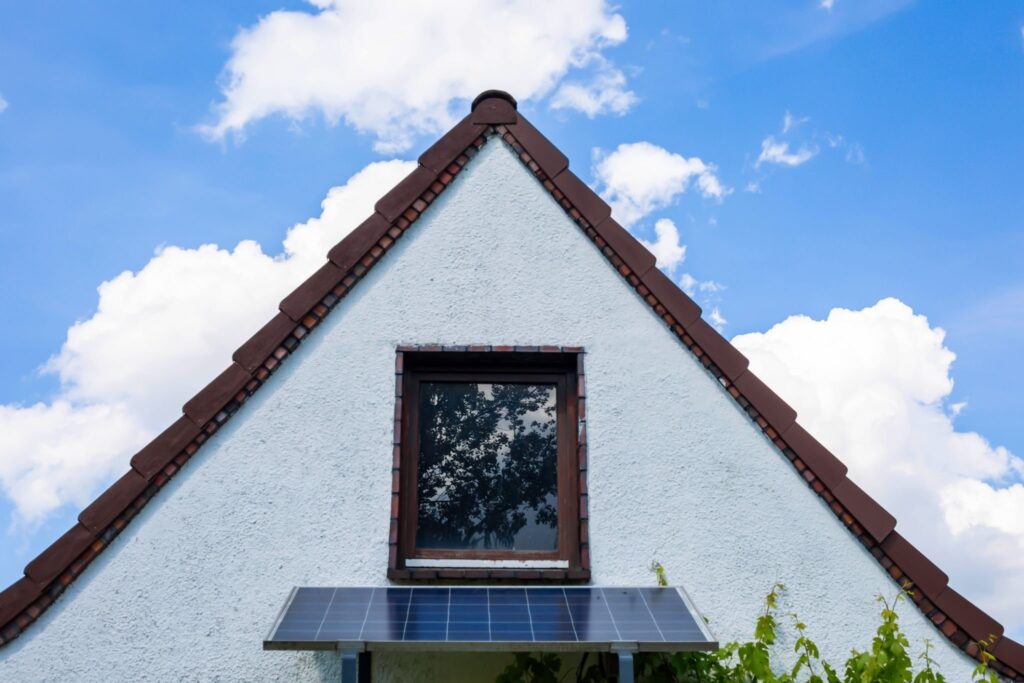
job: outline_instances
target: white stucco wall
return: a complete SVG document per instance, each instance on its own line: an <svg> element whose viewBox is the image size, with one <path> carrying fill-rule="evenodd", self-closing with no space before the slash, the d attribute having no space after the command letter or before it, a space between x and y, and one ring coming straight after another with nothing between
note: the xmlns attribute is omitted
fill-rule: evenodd
<svg viewBox="0 0 1024 683"><path fill-rule="evenodd" d="M455 183L284 366L146 509L36 626L0 652L0 681L337 680L333 656L261 650L261 642L291 585L386 584L395 346L402 343L578 344L586 347L593 576L597 584L652 584L648 563L657 559L691 594L721 641L749 637L763 596L777 579L789 585L783 604L807 621L825 656L842 661L853 646L866 647L877 623L875 595L893 596L895 585L720 388L620 278L500 141L492 139ZM504 662L494 656L376 656L375 680L487 680ZM901 618L915 650L929 637L948 680L969 680L970 661L953 648L909 605Z"/></svg>

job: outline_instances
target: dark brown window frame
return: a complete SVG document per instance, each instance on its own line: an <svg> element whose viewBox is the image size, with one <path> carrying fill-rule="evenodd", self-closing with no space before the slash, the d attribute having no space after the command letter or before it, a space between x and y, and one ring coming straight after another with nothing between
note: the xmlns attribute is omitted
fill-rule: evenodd
<svg viewBox="0 0 1024 683"><path fill-rule="evenodd" d="M554 346L449 346L418 345L398 347L396 354L396 388L388 578L398 581L419 580L443 580L588 581L590 576L589 531L587 477L584 351L582 347ZM418 434L415 429L414 396L418 382L441 379L469 381L512 379L558 383L559 449L557 464L559 517L558 528L558 549L554 551L498 551L414 550L417 514L416 501L416 457ZM567 562L567 568L507 567L407 567L405 561L413 557L417 559L460 560L558 560Z"/></svg>

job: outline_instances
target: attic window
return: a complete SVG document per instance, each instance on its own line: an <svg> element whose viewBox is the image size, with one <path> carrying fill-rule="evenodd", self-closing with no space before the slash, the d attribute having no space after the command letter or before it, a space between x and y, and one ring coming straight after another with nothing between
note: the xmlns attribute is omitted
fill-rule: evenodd
<svg viewBox="0 0 1024 683"><path fill-rule="evenodd" d="M580 465L578 441L582 354L547 346L552 351L400 351L396 417L398 471L395 476L397 513L392 522L394 546L389 574L394 578L474 578L524 578L582 578Z"/></svg>

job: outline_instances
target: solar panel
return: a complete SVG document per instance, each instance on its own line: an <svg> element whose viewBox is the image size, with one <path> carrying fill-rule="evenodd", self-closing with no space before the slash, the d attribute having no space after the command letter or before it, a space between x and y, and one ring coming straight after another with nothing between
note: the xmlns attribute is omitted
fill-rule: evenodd
<svg viewBox="0 0 1024 683"><path fill-rule="evenodd" d="M428 649L437 651L602 650L626 648L635 651L713 650L718 646L684 591L673 587L457 587L417 586L413 587L295 587L264 643L264 649Z"/></svg>

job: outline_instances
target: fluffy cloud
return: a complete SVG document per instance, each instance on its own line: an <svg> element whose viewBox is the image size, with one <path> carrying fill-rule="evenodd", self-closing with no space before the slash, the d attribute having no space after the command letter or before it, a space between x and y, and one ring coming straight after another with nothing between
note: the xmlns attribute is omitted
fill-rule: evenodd
<svg viewBox="0 0 1024 683"><path fill-rule="evenodd" d="M318 12L276 10L236 35L222 81L223 100L215 107L216 122L200 128L211 139L221 139L229 133L241 134L250 123L278 112L297 120L319 111L332 125L340 120L375 137L378 151L408 149L416 135L441 131L454 123L453 101L472 97L487 88L503 88L523 100L538 100L550 95L569 74L590 74L590 78L564 84L554 97L553 106L579 109L592 116L605 111L623 113L635 100L622 74L602 55L605 48L622 43L627 37L626 21L603 0L572 0L554 3L543 0L495 0L434 3L399 0L356 2L349 0L310 0Z"/></svg>
<svg viewBox="0 0 1024 683"><path fill-rule="evenodd" d="M0 113L4 112L8 107L8 103L0 94Z"/></svg>
<svg viewBox="0 0 1024 683"><path fill-rule="evenodd" d="M194 249L163 247L140 271L123 273L100 285L97 312L70 328L63 349L44 368L58 375L62 387L56 400L31 406L0 405L0 489L15 502L18 521L31 526L65 503L80 506L89 501L97 488L125 469L130 454L177 416L184 401L228 364L233 350L272 316L280 299L323 262L328 249L373 211L373 202L414 168L412 162L392 161L373 163L352 177L344 186L332 188L322 203L322 215L289 229L280 256L267 255L256 242L242 241L232 251L210 244Z"/></svg>
<svg viewBox="0 0 1024 683"><path fill-rule="evenodd" d="M656 258L657 267L673 272L685 259L686 251L686 246L681 244L679 232L674 223L668 219L660 219L655 224L656 241L652 243L644 240L639 240Z"/></svg>
<svg viewBox="0 0 1024 683"><path fill-rule="evenodd" d="M615 218L625 226L631 226L653 211L667 207L694 182L704 197L720 199L731 192L715 175L716 167L696 157L687 158L647 142L620 144L611 154L595 150L594 176L600 187L602 196L611 204Z"/></svg>
<svg viewBox="0 0 1024 683"><path fill-rule="evenodd" d="M1004 448L992 446L980 434L957 431L954 418L962 405L948 403L954 385L949 371L955 356L944 344L944 333L898 300L886 299L860 311L833 309L825 321L794 315L763 333L740 335L732 341L750 358L751 368L799 412L801 423L847 463L853 478L898 517L900 531L950 574L951 582L1009 625L1024 623L1024 487L1019 482L1024 463Z"/></svg>
<svg viewBox="0 0 1024 683"><path fill-rule="evenodd" d="M589 82L567 82L561 86L552 98L550 106L554 109L574 109L582 112L590 118L604 113L625 114L637 101L635 94L626 89L626 77L620 70L606 67L595 75Z"/></svg>
<svg viewBox="0 0 1024 683"><path fill-rule="evenodd" d="M761 152L755 163L755 167L760 167L763 163L767 163L795 167L805 163L815 156L818 152L817 148L802 146L795 151L790 151L789 143L777 140L772 136L768 136L761 142Z"/></svg>
<svg viewBox="0 0 1024 683"><path fill-rule="evenodd" d="M696 157L687 158L648 142L638 142L620 145L610 153L595 148L593 175L601 195L611 204L614 217L633 232L638 232L638 223L653 212L668 207L694 184L703 197L720 200L734 191L724 185L715 174L716 167ZM671 219L663 218L656 221L654 227L655 241L639 240L656 258L657 266L671 274L685 261L686 251L676 224ZM700 283L688 273L682 275L680 284L692 298L701 291L701 304L709 313L709 319L720 331L727 322L716 304L720 297L716 294L724 287L712 281Z"/></svg>
<svg viewBox="0 0 1024 683"><path fill-rule="evenodd" d="M48 513L66 503L84 508L98 482L111 480L126 469L127 457L145 443L147 433L140 419L123 403L75 406L66 400L57 400L50 404L40 403L27 408L5 405L0 407L0 430L4 435L0 451L0 483L22 519L31 522L40 520Z"/></svg>

